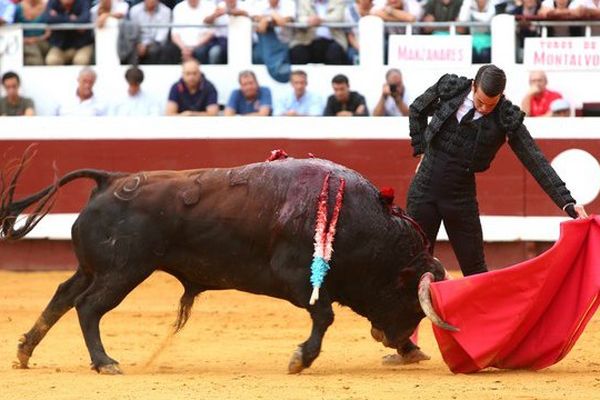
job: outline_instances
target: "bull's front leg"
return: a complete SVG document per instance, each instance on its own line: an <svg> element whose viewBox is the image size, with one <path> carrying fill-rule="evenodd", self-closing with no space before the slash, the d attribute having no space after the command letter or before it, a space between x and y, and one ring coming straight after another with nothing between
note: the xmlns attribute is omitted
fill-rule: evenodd
<svg viewBox="0 0 600 400"><path fill-rule="evenodd" d="M310 337L295 350L289 363L288 370L290 374L299 373L304 369L310 367L313 362L318 356L320 352L324 335L329 326L334 322L334 315L331 300L324 290L321 290L320 297L318 301L312 306L308 305L306 307L310 314L312 321L312 328Z"/></svg>
<svg viewBox="0 0 600 400"><path fill-rule="evenodd" d="M422 361L426 361L432 358L422 351L410 338L393 343L390 342L383 331L372 326L371 331L371 335L376 341L381 342L384 346L395 349L397 350L397 354L392 354L384 356L382 362L385 365L403 365L417 363ZM418 330L418 326L415 332L415 334Z"/></svg>

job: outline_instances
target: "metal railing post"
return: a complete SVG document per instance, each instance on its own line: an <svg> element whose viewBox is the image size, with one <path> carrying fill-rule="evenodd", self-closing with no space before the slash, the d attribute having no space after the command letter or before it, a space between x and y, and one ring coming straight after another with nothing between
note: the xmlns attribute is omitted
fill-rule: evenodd
<svg viewBox="0 0 600 400"><path fill-rule="evenodd" d="M111 68L120 66L120 61L117 50L117 45L119 30L119 20L115 18L109 17L106 22L104 28L95 28L95 57L96 66L100 68Z"/></svg>
<svg viewBox="0 0 600 400"><path fill-rule="evenodd" d="M381 67L384 62L384 50L387 51L384 47L384 26L383 21L381 18L374 16L364 16L359 21L359 37L360 55L359 62L361 67L371 68L372 67Z"/></svg>
<svg viewBox="0 0 600 400"><path fill-rule="evenodd" d="M231 17L230 20L228 30L228 65L240 68L248 68L252 63L252 22L249 17L241 16Z"/></svg>
<svg viewBox="0 0 600 400"><path fill-rule="evenodd" d="M516 44L515 21L514 15L502 14L493 17L491 23L491 38L492 42L491 49L491 62L501 67L512 67L516 62Z"/></svg>

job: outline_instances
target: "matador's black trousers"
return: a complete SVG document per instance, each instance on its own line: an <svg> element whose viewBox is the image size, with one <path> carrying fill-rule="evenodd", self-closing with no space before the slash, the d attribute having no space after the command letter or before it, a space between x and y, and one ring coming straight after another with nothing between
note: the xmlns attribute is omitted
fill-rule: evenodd
<svg viewBox="0 0 600 400"><path fill-rule="evenodd" d="M436 150L429 148L426 153L408 191L407 208L407 213L418 222L429 240L432 255L436 239L442 221L464 276L480 273L487 271L483 250L482 232L476 195L475 174L469 171L463 160L446 154L440 150Z"/></svg>

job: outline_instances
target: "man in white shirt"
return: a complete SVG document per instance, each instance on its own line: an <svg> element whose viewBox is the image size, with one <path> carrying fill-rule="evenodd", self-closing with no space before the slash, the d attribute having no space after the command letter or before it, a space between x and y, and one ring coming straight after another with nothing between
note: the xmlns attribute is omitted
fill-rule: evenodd
<svg viewBox="0 0 600 400"><path fill-rule="evenodd" d="M308 83L307 78L307 74L302 70L296 70L291 73L291 82L292 90L287 92L285 96L281 97L275 104L274 111L274 116L318 116L322 115L323 109L323 105L320 97L316 94L306 89Z"/></svg>
<svg viewBox="0 0 600 400"><path fill-rule="evenodd" d="M171 32L172 40L176 46L180 49L182 61L186 61L193 57L204 64L209 63L209 53L210 49L218 44L216 40L214 28L202 26L203 27L174 27ZM206 18L213 14L215 7L214 3L210 0L184 0L176 5L173 10L173 25L179 24L194 25L206 23Z"/></svg>
<svg viewBox="0 0 600 400"><path fill-rule="evenodd" d="M75 96L68 98L60 104L55 115L62 116L103 116L107 114L107 108L105 104L96 98L93 92L93 87L95 83L97 76L94 70L89 67L84 67L80 72L78 76L78 84Z"/></svg>
<svg viewBox="0 0 600 400"><path fill-rule="evenodd" d="M385 75L386 83L383 85L381 97L373 110L373 116L409 116L409 102L405 85L404 85L401 71L396 68L390 68Z"/></svg>
<svg viewBox="0 0 600 400"><path fill-rule="evenodd" d="M146 93L141 90L141 85L144 79L143 71L137 67L130 67L125 74L125 78L128 84L127 95L122 99L111 109L110 114L117 116L140 116L159 115L159 108L157 102L150 98Z"/></svg>
<svg viewBox="0 0 600 400"><path fill-rule="evenodd" d="M285 27L287 23L291 22L295 19L296 11L296 3L292 0L258 0L256 3L254 8L251 12L253 20L263 27L259 30L264 32L268 28L272 28L281 43L289 43L291 38L292 32L291 28Z"/></svg>
<svg viewBox="0 0 600 400"><path fill-rule="evenodd" d="M140 40L136 47L136 52L141 63L154 64L169 63L166 57L167 49L174 45L168 46L168 27L146 27L142 26ZM171 22L171 10L158 0L145 0L131 8L129 18L132 22L139 25L150 24L167 24Z"/></svg>
<svg viewBox="0 0 600 400"><path fill-rule="evenodd" d="M308 29L296 29L290 44L290 57L292 64L322 63L336 65L348 64L346 52L348 44L345 29L325 27L322 23L337 22L344 22L346 4L344 0L298 0L297 18L299 22L308 24Z"/></svg>

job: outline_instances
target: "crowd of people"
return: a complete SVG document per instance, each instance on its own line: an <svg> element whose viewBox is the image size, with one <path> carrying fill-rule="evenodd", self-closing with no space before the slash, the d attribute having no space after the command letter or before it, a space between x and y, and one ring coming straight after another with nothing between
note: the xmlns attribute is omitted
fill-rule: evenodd
<svg viewBox="0 0 600 400"><path fill-rule="evenodd" d="M127 90L119 99L110 101L100 98L93 93L97 75L91 66L83 66L77 77L77 89L73 95L61 100L53 114L60 116L136 116L159 115L200 116L234 115L257 116L408 116L410 102L401 71L392 67L386 72L380 95L371 112L363 95L351 89L350 82L345 74L336 74L331 81L332 94L325 99L319 93L307 89L309 75L302 69L292 69L289 87L285 92L274 98L270 88L260 84L253 70L244 70L238 73L238 87L230 93L227 103L222 105L218 103L218 88L201 70L201 64L193 57L182 63L181 78L170 87L164 110L156 100L156 93L150 94L141 89L145 74L139 66L132 66L125 71ZM547 88L548 79L543 71L532 71L529 78L529 89L520 106L528 116L571 116L571 105L557 92ZM0 116L35 116L35 100L20 95L21 80L17 73L10 71L2 74L2 84L5 96L0 98Z"/></svg>
<svg viewBox="0 0 600 400"><path fill-rule="evenodd" d="M338 65L358 63L360 53L358 22L363 16L374 15L386 22L400 22L431 21L490 22L493 16L500 13L511 13L518 17L517 33L521 44L524 37L540 35L539 30L528 23L533 18L564 19L600 19L600 0L353 0L237 0L98 0L92 5L89 0L0 0L0 24L44 22L48 24L67 23L80 24L93 22L101 29L110 17L121 20L118 51L124 64L176 64L193 58L204 64L222 64L227 62L228 21L232 16L246 16L254 20L253 47L253 62L265 64L275 80L287 82L291 71L290 64L322 63ZM24 60L26 65L91 65L94 53L93 29L61 30L27 29L24 33ZM473 59L474 63L489 62L491 43L489 26L458 28L459 33L470 33L473 38ZM556 27L549 34L558 36L575 34L574 29L567 27ZM448 28L422 28L420 34L448 34ZM347 22L356 27L328 27L327 23ZM386 35L405 32L403 27L388 27ZM292 22L303 23L306 27L294 29L288 25ZM168 24L179 25L169 30Z"/></svg>

